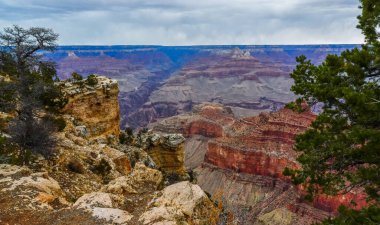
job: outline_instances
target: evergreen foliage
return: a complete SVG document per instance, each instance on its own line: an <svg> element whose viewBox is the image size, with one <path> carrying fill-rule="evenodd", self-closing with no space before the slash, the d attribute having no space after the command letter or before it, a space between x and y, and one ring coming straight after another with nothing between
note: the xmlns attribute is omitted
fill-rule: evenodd
<svg viewBox="0 0 380 225"><path fill-rule="evenodd" d="M79 81L83 80L83 76L76 72L73 72L71 75L72 79L75 81Z"/></svg>
<svg viewBox="0 0 380 225"><path fill-rule="evenodd" d="M288 106L292 108L301 109L301 103L305 101L310 105L320 102L324 104L323 111L312 124L311 129L296 138L295 150L301 153L297 160L303 165L301 170L286 169L283 174L291 176L294 184L303 184L309 194L310 198L321 193L332 195L343 194L353 189L363 188L368 196L368 202L370 206L359 211L342 207L337 218L326 221L322 224L380 224L379 210L380 202L380 69L380 48L379 35L380 13L380 0L361 0L362 15L358 17L359 21L359 26L366 38L366 42L361 49L346 50L339 56L330 54L321 65L313 65L304 55L297 58L298 65L291 75L295 82L291 90L302 97L296 102Z"/></svg>
<svg viewBox="0 0 380 225"><path fill-rule="evenodd" d="M96 79L96 75L92 74L88 76L86 80L86 83L91 86L95 86L98 82L97 77Z"/></svg>

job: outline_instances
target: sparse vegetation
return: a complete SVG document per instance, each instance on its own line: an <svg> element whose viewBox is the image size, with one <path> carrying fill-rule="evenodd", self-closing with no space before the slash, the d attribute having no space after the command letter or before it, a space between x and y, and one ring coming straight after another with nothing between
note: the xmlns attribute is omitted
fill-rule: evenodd
<svg viewBox="0 0 380 225"><path fill-rule="evenodd" d="M11 137L7 140L17 145L19 150L14 152L13 156L17 157L24 164L28 164L32 154L40 154L48 158L54 155L55 140L52 134L57 128L52 121L41 118L42 112L55 113L66 104L66 102L59 88L53 82L58 80L54 64L47 62L41 60L41 56L35 53L40 50L51 51L55 49L58 36L50 29L35 27L26 29L16 26L5 28L0 35L0 46L2 46L0 54L0 73L9 77L9 81L1 81L0 88L2 93L0 99L0 111L15 112L16 116L10 121L7 131ZM58 129L62 128L61 122Z"/></svg>
<svg viewBox="0 0 380 225"><path fill-rule="evenodd" d="M71 75L71 76L74 82L75 81L82 81L83 80L83 76L76 72L73 72Z"/></svg>
<svg viewBox="0 0 380 225"><path fill-rule="evenodd" d="M88 76L86 80L86 84L87 84L91 86L96 86L94 85L98 84L98 79L97 81L96 75L92 74Z"/></svg>
<svg viewBox="0 0 380 225"><path fill-rule="evenodd" d="M125 131L121 131L120 135L119 136L119 142L122 144L132 145L134 141L133 129L128 127L128 128L125 129Z"/></svg>
<svg viewBox="0 0 380 225"><path fill-rule="evenodd" d="M110 172L112 168L108 162L104 159L102 159L90 168L93 173L100 175L105 176Z"/></svg>
<svg viewBox="0 0 380 225"><path fill-rule="evenodd" d="M119 140L120 144L126 144L126 141L127 137L125 133L123 132L121 132L119 136Z"/></svg>
<svg viewBox="0 0 380 225"><path fill-rule="evenodd" d="M66 122L63 117L59 116L56 117L52 116L47 116L43 118L50 121L51 121L53 125L57 128L57 131L62 132L66 126Z"/></svg>
<svg viewBox="0 0 380 225"><path fill-rule="evenodd" d="M169 185L176 183L181 181L181 177L176 173L167 173L169 174L165 174L165 177L168 184Z"/></svg>
<svg viewBox="0 0 380 225"><path fill-rule="evenodd" d="M70 162L67 163L67 167L70 171L81 174L84 173L84 167L80 160L75 158L72 159L68 161Z"/></svg>
<svg viewBox="0 0 380 225"><path fill-rule="evenodd" d="M215 207L211 212L210 217L208 220L208 224L217 225L234 225L234 217L232 213L226 210L225 205L226 207L226 201L223 194L223 191L219 190L218 190L211 196L211 200L212 200L215 206Z"/></svg>

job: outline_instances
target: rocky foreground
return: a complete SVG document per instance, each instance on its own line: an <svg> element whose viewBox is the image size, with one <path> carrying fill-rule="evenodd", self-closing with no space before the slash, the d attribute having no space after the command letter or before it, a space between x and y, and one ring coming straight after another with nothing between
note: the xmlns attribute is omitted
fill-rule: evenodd
<svg viewBox="0 0 380 225"><path fill-rule="evenodd" d="M70 82L66 81L59 84L63 86L69 101L63 111L65 120L67 124L64 130L56 134L58 155L52 160L47 160L39 156L30 166L19 166L7 164L0 164L0 224L8 225L21 224L35 225L48 224L79 224L83 225L98 224L142 224L146 225L195 224L211 224L210 219L218 216L218 210L203 190L197 185L190 182L183 163L183 154L184 138L180 135L147 135L143 138L142 145L146 145L149 139L150 155L142 148L119 144L119 123L118 86L116 81L103 77L97 77L97 85L88 85L81 81ZM177 174L177 183L168 182L168 174Z"/></svg>
<svg viewBox="0 0 380 225"><path fill-rule="evenodd" d="M293 168L301 167L296 160L297 154L293 149L296 135L305 131L310 125L316 116L307 110L301 114L288 109L282 109L277 112L269 113L262 113L257 117L237 118L229 107L218 104L204 104L194 108L193 113L181 115L163 120L151 126L155 132L168 133L181 133L186 137L185 148L185 164L188 169L193 169L197 175L197 182L202 189L213 195L217 193L223 193L229 209L241 224L282 224L286 225L295 224L301 225L314 223L336 214L338 206L342 204L359 208L365 204L365 197L360 190L353 190L345 195L333 197L319 196L312 202L307 202L304 198L305 194L302 187L293 185L287 177L283 176L283 172L286 167ZM356 202L356 206L350 205L352 200Z"/></svg>

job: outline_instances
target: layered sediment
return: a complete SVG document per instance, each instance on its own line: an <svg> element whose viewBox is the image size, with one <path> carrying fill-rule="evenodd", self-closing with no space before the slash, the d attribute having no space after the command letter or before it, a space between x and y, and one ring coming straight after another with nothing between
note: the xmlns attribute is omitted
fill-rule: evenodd
<svg viewBox="0 0 380 225"><path fill-rule="evenodd" d="M352 199L356 202L359 208L365 205L365 196L358 190L339 196L318 196L311 203L304 200L305 193L301 186L294 186L290 181L289 177L284 176L283 172L286 167L294 169L301 167L296 160L298 153L293 150L296 135L305 132L316 117L313 113L307 110L301 114L288 109L282 109L276 112L268 113L262 113L255 117L239 118L235 117L229 108L218 104L204 104L195 108L193 113L181 115L163 120L153 126L153 130L160 132L167 130L174 131L181 131L187 138L185 145L185 165L190 169L194 169L198 174L198 184L206 191L212 194L223 192L232 210L236 210L237 215L245 210L245 215L241 215L243 221L249 221L253 224L272 224L277 222L270 220L276 217L278 221L285 221L279 224L310 224L336 214L338 207L342 204L349 206Z"/></svg>
<svg viewBox="0 0 380 225"><path fill-rule="evenodd" d="M120 132L120 114L118 98L119 90L117 81L101 76L96 76L97 83L93 85L86 84L86 80L69 82L69 81L62 82L63 90L68 100L68 102L62 112L73 117L74 123L77 127L77 130L84 136L90 139L105 138L112 136L113 137L118 137Z"/></svg>

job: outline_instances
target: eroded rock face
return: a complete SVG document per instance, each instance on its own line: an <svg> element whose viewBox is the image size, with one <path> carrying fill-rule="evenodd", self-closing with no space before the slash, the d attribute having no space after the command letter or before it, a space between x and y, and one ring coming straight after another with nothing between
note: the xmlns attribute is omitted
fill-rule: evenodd
<svg viewBox="0 0 380 225"><path fill-rule="evenodd" d="M144 148L149 155L155 163L155 166L162 171L167 174L175 174L181 176L186 176L186 170L184 164L184 145L185 139L182 134L167 134L149 133L142 136Z"/></svg>
<svg viewBox="0 0 380 225"><path fill-rule="evenodd" d="M330 197L324 196L317 197L312 204L302 200L304 195L303 188L294 186L287 177L283 176L283 171L286 167L293 168L301 167L296 160L297 154L293 149L295 136L305 131L316 117L313 113L309 111L298 113L288 109L282 109L277 112L269 113L262 113L255 117L236 118L228 107L217 104L205 104L196 107L192 114L185 114L163 120L153 126L153 130L158 132L173 131L181 131L187 138L185 145L185 163L188 168L195 170L198 175L197 181L201 188L211 194L222 192L226 198L229 206L234 213L246 212L245 215L238 215L242 221L249 221L253 224L281 224L281 220L286 224L310 224L335 214L340 204L349 205L349 201L353 200L363 206L365 197L360 192L354 191L343 196Z"/></svg>
<svg viewBox="0 0 380 225"><path fill-rule="evenodd" d="M193 106L206 102L213 102L228 105L237 114L241 115L248 114L253 115L263 111L269 111L283 105L287 102L294 100L295 96L290 92L290 88L292 81L288 74L291 71L289 65L265 62L255 57L248 51L243 52L237 49L221 53L212 53L190 62L185 66L150 95L148 100L139 111L131 115L128 121L134 126L147 124L143 121L153 122L158 119L167 117L191 111ZM197 124L194 124L192 129L197 130Z"/></svg>
<svg viewBox="0 0 380 225"><path fill-rule="evenodd" d="M75 129L80 136L85 137L91 140L101 138L106 139L111 136L118 137L120 130L120 116L118 98L119 88L116 80L109 79L103 76L96 76L97 84L93 85L88 85L84 80L75 82L64 81L60 84L65 88L63 90L68 98L68 102L62 111L66 114L70 115L74 118L77 125Z"/></svg>
<svg viewBox="0 0 380 225"><path fill-rule="evenodd" d="M236 114L247 116L281 106L284 100L288 98L293 94L289 90L291 79L287 76L296 65L295 56L304 55L314 63L318 64L324 60L327 54L340 54L343 50L361 46L353 45L340 45L310 46L304 45L302 46L241 46L237 48L233 46L95 46L61 46L53 53L45 53L46 57L58 63L57 71L61 79L68 79L72 72L77 72L85 76L92 74L104 74L119 81L120 87L120 106L122 113L122 126L142 127L151 122L181 113L189 112L195 104L205 101L222 103L231 107Z"/></svg>

